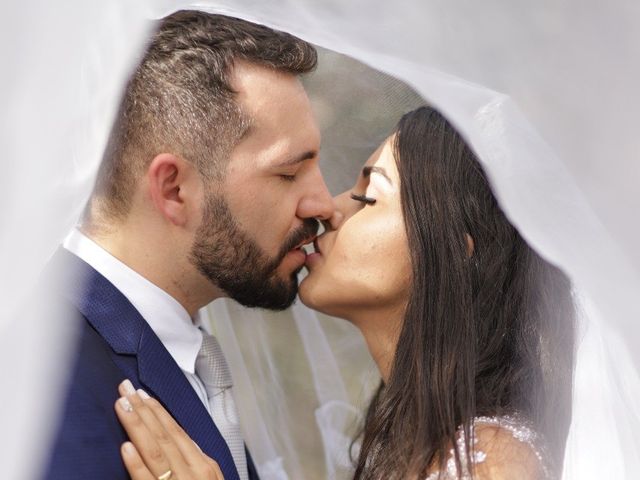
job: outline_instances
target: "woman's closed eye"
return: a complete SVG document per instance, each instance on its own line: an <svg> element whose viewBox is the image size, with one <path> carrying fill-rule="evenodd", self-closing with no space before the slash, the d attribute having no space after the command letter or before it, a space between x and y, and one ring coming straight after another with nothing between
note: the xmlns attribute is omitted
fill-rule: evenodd
<svg viewBox="0 0 640 480"><path fill-rule="evenodd" d="M351 199L361 202L367 205L372 205L376 203L376 199L365 195L360 195L353 193L350 194Z"/></svg>

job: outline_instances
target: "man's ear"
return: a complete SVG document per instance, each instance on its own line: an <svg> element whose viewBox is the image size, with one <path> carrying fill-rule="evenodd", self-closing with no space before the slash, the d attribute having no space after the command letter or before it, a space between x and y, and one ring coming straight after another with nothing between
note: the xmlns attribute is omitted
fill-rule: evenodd
<svg viewBox="0 0 640 480"><path fill-rule="evenodd" d="M187 179L193 172L193 167L187 162L181 158L172 154L164 153L158 155L151 161L146 174L148 182L150 198L158 212L171 223L177 226L184 226L188 219L188 207L185 202L186 198L184 188Z"/></svg>

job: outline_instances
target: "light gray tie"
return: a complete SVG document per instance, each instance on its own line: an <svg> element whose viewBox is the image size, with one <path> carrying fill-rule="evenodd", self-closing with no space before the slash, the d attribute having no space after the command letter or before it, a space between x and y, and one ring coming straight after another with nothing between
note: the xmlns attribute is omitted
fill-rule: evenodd
<svg viewBox="0 0 640 480"><path fill-rule="evenodd" d="M203 331L203 342L196 360L196 374L204 384L207 394L211 415L218 429L225 440L232 455L241 480L248 480L245 450L234 400L232 394L232 380L229 368L221 348L216 338Z"/></svg>

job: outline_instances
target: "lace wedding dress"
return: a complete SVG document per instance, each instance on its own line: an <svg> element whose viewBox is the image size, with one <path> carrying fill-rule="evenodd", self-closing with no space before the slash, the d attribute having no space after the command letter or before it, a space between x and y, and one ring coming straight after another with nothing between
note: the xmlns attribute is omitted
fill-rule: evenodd
<svg viewBox="0 0 640 480"><path fill-rule="evenodd" d="M474 480L482 480L489 477L483 475L483 470L493 470L500 469L505 479L504 473L511 474L513 478L523 478L519 471L524 469L528 471L526 478L534 480L546 480L551 478L545 459L539 436L526 422L514 416L501 416L497 417L476 417L473 422L470 459L465 453L465 435L463 431L459 431L457 443L460 454L460 462L462 470L460 477L453 449L450 450L446 465L445 470L431 472L425 480L471 480L470 470L475 472ZM495 436L489 437L486 432L492 432ZM514 471L510 472L512 465Z"/></svg>

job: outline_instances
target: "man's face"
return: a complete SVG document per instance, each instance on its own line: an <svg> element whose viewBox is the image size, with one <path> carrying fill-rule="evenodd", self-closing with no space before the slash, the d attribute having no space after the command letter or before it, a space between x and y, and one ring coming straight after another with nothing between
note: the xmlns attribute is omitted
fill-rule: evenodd
<svg viewBox="0 0 640 480"><path fill-rule="evenodd" d="M306 93L296 77L240 62L235 65L233 86L238 93L237 100L243 111L252 120L250 129L232 152L222 184L212 186L206 194L201 224L197 232L192 251L192 260L201 272L230 296L244 305L275 309L286 308L292 303L297 292L297 274L304 264L305 254L299 247L314 237L318 226L316 219L329 219L333 212L333 202L319 170L320 135Z"/></svg>

